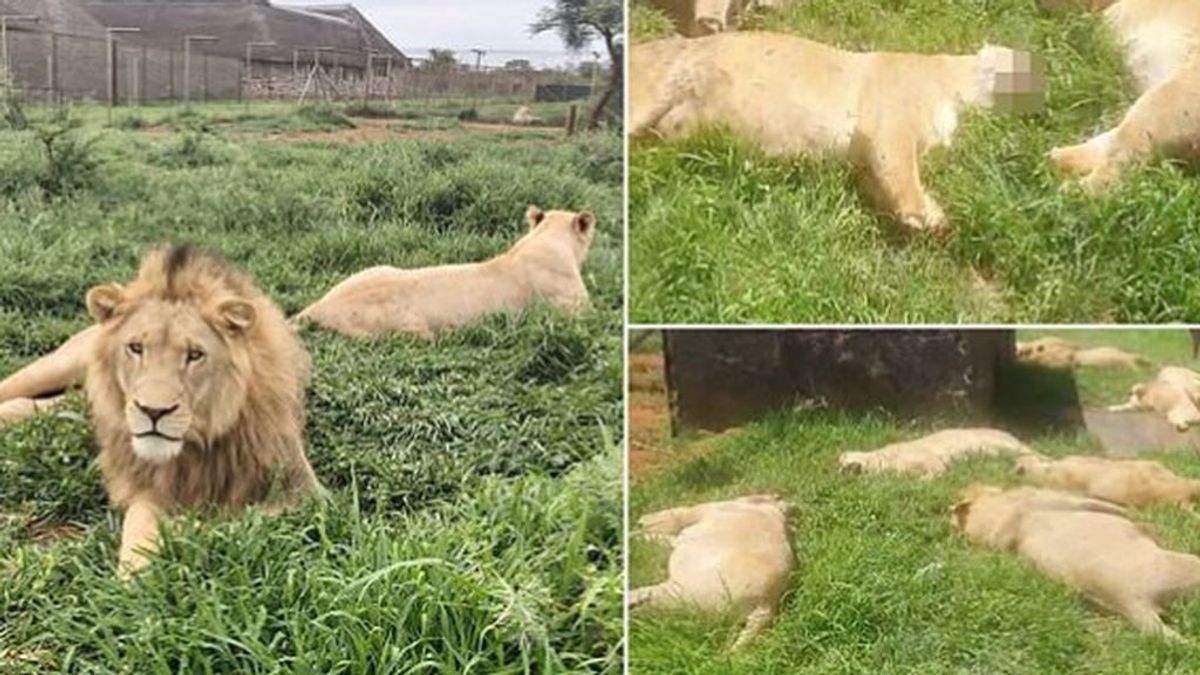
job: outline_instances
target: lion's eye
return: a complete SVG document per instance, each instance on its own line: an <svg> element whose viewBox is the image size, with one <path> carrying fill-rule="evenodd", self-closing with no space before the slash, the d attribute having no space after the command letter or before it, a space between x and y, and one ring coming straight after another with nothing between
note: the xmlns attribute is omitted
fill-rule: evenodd
<svg viewBox="0 0 1200 675"><path fill-rule="evenodd" d="M188 351L186 357L188 363L193 363L199 361L204 358L205 354L202 350L193 348Z"/></svg>
<svg viewBox="0 0 1200 675"><path fill-rule="evenodd" d="M130 354L137 356L143 355L143 345L139 342L132 342L127 345L127 349Z"/></svg>

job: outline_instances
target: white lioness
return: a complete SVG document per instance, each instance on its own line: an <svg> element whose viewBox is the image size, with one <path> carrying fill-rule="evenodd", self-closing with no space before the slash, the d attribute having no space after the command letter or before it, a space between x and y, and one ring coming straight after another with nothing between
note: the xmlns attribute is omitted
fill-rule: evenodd
<svg viewBox="0 0 1200 675"><path fill-rule="evenodd" d="M1123 616L1143 631L1178 640L1178 634L1163 623L1161 614L1174 597L1200 587L1200 557L1164 549L1127 517L1119 506L1091 498L1035 488L1019 488L1006 491L993 486L970 486L953 509L953 523L973 543L999 550L1017 552L1049 576L1064 583L1107 610Z"/></svg>
<svg viewBox="0 0 1200 675"><path fill-rule="evenodd" d="M86 357L90 352L98 327L92 326L77 333L54 351L19 370L0 382L0 427L15 423L37 413L51 410L63 400L61 393L82 383L86 370Z"/></svg>
<svg viewBox="0 0 1200 675"><path fill-rule="evenodd" d="M856 165L877 205L911 229L942 229L946 223L943 211L922 185L918 161L929 148L950 143L962 111L974 107L992 108L998 91L1023 80L1002 75L1031 68L1029 57L1006 48L989 46L972 55L912 54L880 52L855 53L785 34L750 32L721 34L692 40L676 38L633 45L630 55L631 133L676 137L704 126L725 126L757 143L770 155L791 156L809 153L828 153L848 158Z"/></svg>
<svg viewBox="0 0 1200 675"><path fill-rule="evenodd" d="M1144 160L1157 151L1194 158L1200 150L1200 3L1193 0L1121 0L1104 10L1104 18L1123 48L1126 65L1132 74L1140 97L1117 126L1080 145L1056 148L1050 152L1051 160L1066 174L1079 177L1084 188L1093 193L1101 191L1119 178L1123 169L1133 163Z"/></svg>
<svg viewBox="0 0 1200 675"><path fill-rule="evenodd" d="M632 590L629 596L630 607L694 608L703 611L732 611L745 620L745 624L734 644L733 649L741 648L769 625L775 616L793 568L793 558L787 523L789 505L774 495L757 495L670 509L643 516L638 522L644 533L667 542L672 548L668 566L668 581Z"/></svg>
<svg viewBox="0 0 1200 675"><path fill-rule="evenodd" d="M1165 416L1170 423L1179 431L1185 431L1194 424L1200 424L1200 410L1197 406L1197 402L1200 398L1200 374L1187 368L1170 366L1162 368L1153 380L1132 386L1128 403L1111 406L1107 410L1114 412L1137 411L1155 411Z"/></svg>
<svg viewBox="0 0 1200 675"><path fill-rule="evenodd" d="M1055 460L1031 456L1018 458L1016 462L1017 472L1036 485L1076 492L1119 504L1138 507L1153 504L1185 505L1200 495L1200 481L1179 476L1159 462L1144 460L1127 460L1088 456L1073 456Z"/></svg>
<svg viewBox="0 0 1200 675"><path fill-rule="evenodd" d="M505 252L487 261L408 270L385 266L369 268L346 279L295 317L300 321L310 321L330 330L353 336L369 336L401 331L429 338L442 331L462 326L489 314L520 310L539 300L570 310L580 310L589 304L589 295L580 272L596 232L593 214L564 211L544 212L532 205L526 213L530 231Z"/></svg>
<svg viewBox="0 0 1200 675"><path fill-rule="evenodd" d="M739 26L742 16L753 9L773 7L783 4L782 0L648 0L650 5L663 11L673 22L678 33L687 37L698 37L735 29Z"/></svg>
<svg viewBox="0 0 1200 675"><path fill-rule="evenodd" d="M1121 368L1132 368L1149 364L1143 357L1116 348L1106 346L1085 348L1078 344L1058 337L1048 336L1030 341L1016 343L1016 352L1018 361L1053 369L1068 369L1074 367Z"/></svg>
<svg viewBox="0 0 1200 675"><path fill-rule="evenodd" d="M890 444L878 450L867 452L845 452L838 457L839 464L844 471L875 474L884 472L916 474L929 479L945 472L954 460L969 456L1014 456L1035 455L1036 453L1012 435L1000 430L984 428L943 430L915 440Z"/></svg>

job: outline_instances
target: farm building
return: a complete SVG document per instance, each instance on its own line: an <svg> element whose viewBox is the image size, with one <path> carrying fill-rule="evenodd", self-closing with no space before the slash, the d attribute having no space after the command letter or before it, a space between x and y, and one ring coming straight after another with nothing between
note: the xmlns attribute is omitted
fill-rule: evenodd
<svg viewBox="0 0 1200 675"><path fill-rule="evenodd" d="M7 16L7 63L16 82L26 89L66 98L171 99L191 97L218 98L296 93L317 64L325 83L352 83L364 81L369 65L380 78L410 66L409 61L364 15L351 5L288 6L264 0L195 0L182 3L169 0L0 0L0 16ZM116 67L110 72L106 38L110 29L116 42Z"/></svg>

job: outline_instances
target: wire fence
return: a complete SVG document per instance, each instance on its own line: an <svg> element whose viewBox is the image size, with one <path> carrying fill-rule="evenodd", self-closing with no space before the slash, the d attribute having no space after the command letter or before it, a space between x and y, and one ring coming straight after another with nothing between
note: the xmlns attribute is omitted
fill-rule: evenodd
<svg viewBox="0 0 1200 675"><path fill-rule="evenodd" d="M120 40L42 31L14 30L10 27L0 46L0 65L29 103L60 104L69 101L93 101L118 105L144 105L184 101L243 100L403 102L417 109L475 108L496 101L527 103L574 101L586 102L607 79L607 66L595 61L547 67L548 53L522 58L523 52L433 49L402 60L370 52L353 52L320 48L276 48L253 53L253 58L241 59L207 53L200 43L169 49L126 43ZM570 55L564 52L559 64L567 63Z"/></svg>

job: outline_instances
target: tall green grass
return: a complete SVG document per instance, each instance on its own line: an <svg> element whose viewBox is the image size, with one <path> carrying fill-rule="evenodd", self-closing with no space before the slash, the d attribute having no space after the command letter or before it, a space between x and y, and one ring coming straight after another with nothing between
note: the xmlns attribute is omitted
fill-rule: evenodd
<svg viewBox="0 0 1200 675"><path fill-rule="evenodd" d="M130 586L113 577L120 522L106 504L82 401L75 397L64 411L0 431L0 672L463 673L616 671L621 663L621 486L614 448L621 435L621 142L611 135L535 145L501 135L370 144L281 143L192 123L168 133L109 127L92 110L78 135L99 167L88 186L50 198L38 186L45 166L32 132L0 132L0 375L6 375L87 325L82 296L92 284L131 278L141 254L160 241L192 242L218 251L253 275L290 315L316 299L341 278L370 265L416 266L483 259L502 250L522 234L525 206L594 210L600 226L584 275L595 308L575 319L541 306L519 316L496 316L430 343L403 336L361 341L307 329L302 336L315 361L308 408L308 454L332 499L286 516L191 514L169 533L159 560ZM300 113L281 110L282 125ZM198 107L202 120L221 113Z"/></svg>
<svg viewBox="0 0 1200 675"><path fill-rule="evenodd" d="M954 232L945 243L921 236L896 238L892 224L868 205L846 163L818 158L772 159L720 129L670 143L635 142L630 164L631 318L638 322L805 322L820 323L1011 322L1018 323L1191 321L1200 316L1200 292L1191 280L1200 272L1200 193L1189 166L1159 159L1135 170L1107 196L1092 198L1063 185L1044 156L1052 147L1079 142L1117 122L1134 98L1116 48L1097 17L1081 12L1043 12L1026 0L923 0L898 4L863 0L806 0L760 16L753 27L795 34L852 49L970 53L987 42L1038 51L1046 63L1049 93L1043 112L1025 117L980 111L964 118L951 148L932 151L923 162L924 183L945 208ZM643 18L644 37L658 36L657 23Z"/></svg>
<svg viewBox="0 0 1200 675"><path fill-rule="evenodd" d="M735 632L732 619L679 613L634 613L630 638L631 673L1191 673L1200 658L1200 593L1172 603L1168 621L1191 640L1175 645L1139 633L1122 619L1104 613L1012 553L988 551L968 544L951 526L948 509L969 483L1018 484L1009 461L984 459L955 464L948 473L929 482L906 477L844 475L837 471L836 456L845 450L869 450L943 427L932 421L906 422L881 414L852 415L825 410L773 415L748 425L742 433L717 439L713 450L631 486L631 519L665 507L774 490L797 504L793 542L798 562L778 620L757 642L735 655L727 651ZM1146 356L1156 365L1130 370L1078 372L1080 395L1085 406L1123 401L1130 385L1147 377L1160 365L1193 365L1187 333L1179 331L1054 332L1087 344L1119 346ZM1146 524L1167 547L1200 554L1200 534L1194 514L1172 506L1135 510L1133 519ZM659 582L665 576L666 550L635 535L630 549L631 587ZM1098 453L1100 449L1083 433L1058 432L1022 437L1038 451L1055 456ZM1179 473L1200 478L1200 459L1192 452L1151 454Z"/></svg>

